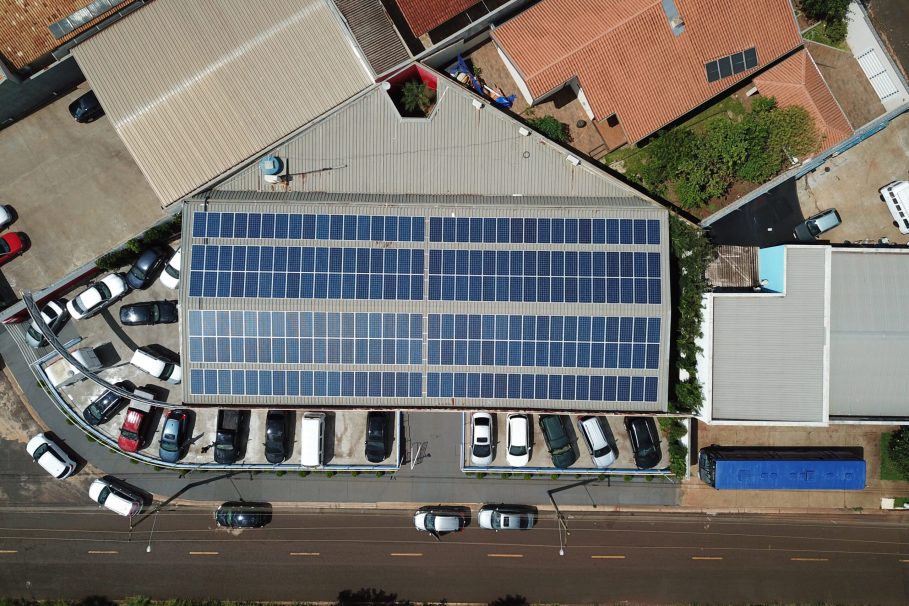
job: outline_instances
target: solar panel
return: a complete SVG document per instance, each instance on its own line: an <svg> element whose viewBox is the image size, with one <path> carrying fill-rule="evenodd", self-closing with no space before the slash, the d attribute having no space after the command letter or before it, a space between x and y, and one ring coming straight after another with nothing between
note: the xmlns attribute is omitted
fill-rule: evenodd
<svg viewBox="0 0 909 606"><path fill-rule="evenodd" d="M230 370L192 369L190 373L190 394L197 395L259 396L263 395L329 397L356 396L406 398L423 397L422 374L410 372L369 372L257 370Z"/></svg>
<svg viewBox="0 0 909 606"><path fill-rule="evenodd" d="M660 253L634 252L514 250L510 251L429 249L429 300L538 302L595 303L621 302L625 303L660 304ZM650 234L645 224L636 231L629 225L629 238L647 241Z"/></svg>
<svg viewBox="0 0 909 606"><path fill-rule="evenodd" d="M407 216L349 215L274 213L198 212L194 213L192 237L196 238L269 239L303 239L420 242L424 241L424 217Z"/></svg>
<svg viewBox="0 0 909 606"><path fill-rule="evenodd" d="M758 65L758 60L756 50L756 48L749 48L743 52L745 64L746 69L752 69Z"/></svg>
<svg viewBox="0 0 909 606"><path fill-rule="evenodd" d="M615 401L656 402L658 383L657 377L603 376L548 374L449 372L429 372L427 376L427 398L462 398L475 397L493 399L579 401Z"/></svg>

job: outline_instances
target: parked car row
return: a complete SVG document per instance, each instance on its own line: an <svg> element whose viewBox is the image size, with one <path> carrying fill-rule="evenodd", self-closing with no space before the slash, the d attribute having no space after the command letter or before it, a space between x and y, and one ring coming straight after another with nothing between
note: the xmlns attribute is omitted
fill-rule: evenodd
<svg viewBox="0 0 909 606"><path fill-rule="evenodd" d="M566 415L542 414L539 418L539 427L553 466L562 469L570 467L579 460L569 429L571 424L570 417ZM650 469L658 465L662 457L659 437L653 417L626 417L624 423L630 439L636 466L641 469ZM578 432L582 438L594 465L598 468L608 468L617 460L618 450L605 424L605 418L598 416L582 416L577 419ZM523 467L527 465L532 454L532 414L508 414L506 421L506 452L505 459L509 467ZM492 465L495 455L495 416L486 412L479 412L471 414L470 464L475 466L483 467Z"/></svg>
<svg viewBox="0 0 909 606"><path fill-rule="evenodd" d="M529 530L535 525L537 517L535 508L517 505L491 504L480 508L477 515L477 521L480 528L494 530ZM454 532L459 532L469 524L469 511L465 508L438 505L419 508L414 515L414 524L416 529L438 536Z"/></svg>

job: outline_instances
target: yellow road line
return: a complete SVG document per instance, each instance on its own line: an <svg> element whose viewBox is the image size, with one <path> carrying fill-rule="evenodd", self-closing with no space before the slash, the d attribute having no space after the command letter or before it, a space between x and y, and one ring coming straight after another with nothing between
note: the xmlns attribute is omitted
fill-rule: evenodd
<svg viewBox="0 0 909 606"><path fill-rule="evenodd" d="M321 554L318 552L292 552L288 555L293 556L318 556Z"/></svg>
<svg viewBox="0 0 909 606"><path fill-rule="evenodd" d="M118 554L118 551L112 550L90 550L86 553L91 554Z"/></svg>
<svg viewBox="0 0 909 606"><path fill-rule="evenodd" d="M691 560L723 560L723 557L717 556L692 556Z"/></svg>
<svg viewBox="0 0 909 606"><path fill-rule="evenodd" d="M525 557L521 554L505 554L495 553L491 553L486 555L489 557L512 558L522 558Z"/></svg>
<svg viewBox="0 0 909 606"><path fill-rule="evenodd" d="M390 555L394 557L422 557L423 553L410 553L394 552L390 554Z"/></svg>
<svg viewBox="0 0 909 606"><path fill-rule="evenodd" d="M825 562L830 560L827 558L822 558L800 557L793 557L789 559L792 561L821 562Z"/></svg>
<svg viewBox="0 0 909 606"><path fill-rule="evenodd" d="M909 563L909 559L900 559L899 562L902 563Z"/></svg>
<svg viewBox="0 0 909 606"><path fill-rule="evenodd" d="M594 559L624 559L627 557L624 555L592 555L591 558Z"/></svg>
<svg viewBox="0 0 909 606"><path fill-rule="evenodd" d="M14 554L19 552L16 550L0 550L0 554Z"/></svg>
<svg viewBox="0 0 909 606"><path fill-rule="evenodd" d="M220 552L214 551L191 551L190 550L189 555L218 555L219 553Z"/></svg>

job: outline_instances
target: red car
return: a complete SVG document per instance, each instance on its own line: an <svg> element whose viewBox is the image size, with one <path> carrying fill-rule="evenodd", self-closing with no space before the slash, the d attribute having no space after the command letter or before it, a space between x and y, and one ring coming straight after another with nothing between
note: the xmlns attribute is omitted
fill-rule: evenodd
<svg viewBox="0 0 909 606"><path fill-rule="evenodd" d="M23 252L26 246L27 239L23 234L16 232L10 232L0 236L0 265L4 264L17 256Z"/></svg>
<svg viewBox="0 0 909 606"><path fill-rule="evenodd" d="M136 408L131 407L126 410L126 415L120 430L120 434L118 438L118 444L121 449L126 452L136 452L145 445L145 432L144 425L148 414L147 412Z"/></svg>

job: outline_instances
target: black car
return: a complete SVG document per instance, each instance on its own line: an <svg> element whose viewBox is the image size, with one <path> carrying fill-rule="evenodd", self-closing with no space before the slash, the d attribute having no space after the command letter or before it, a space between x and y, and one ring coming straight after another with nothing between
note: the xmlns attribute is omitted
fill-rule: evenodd
<svg viewBox="0 0 909 606"><path fill-rule="evenodd" d="M145 288L151 284L169 256L169 252L163 248L155 246L148 249L143 252L135 262L126 275L127 284L133 289L141 289Z"/></svg>
<svg viewBox="0 0 909 606"><path fill-rule="evenodd" d="M651 469L659 463L662 457L659 437L654 419L650 417L625 417L624 421L631 443L637 467L641 469Z"/></svg>
<svg viewBox="0 0 909 606"><path fill-rule="evenodd" d="M570 439L564 417L560 415L541 415L539 421L540 427L553 464L557 468L567 468L576 462L577 457Z"/></svg>
<svg viewBox="0 0 909 606"><path fill-rule="evenodd" d="M289 413L284 411L272 410L267 413L266 422L266 430L265 453L266 460L270 463L277 464L281 463L287 459L290 453L289 442Z"/></svg>
<svg viewBox="0 0 909 606"><path fill-rule="evenodd" d="M365 450L365 454L368 461L372 463L380 463L388 457L390 448L389 445L391 434L389 430L390 420L391 415L389 413L377 411L369 411L367 415Z"/></svg>
<svg viewBox="0 0 909 606"><path fill-rule="evenodd" d="M120 308L120 322L124 325L143 325L166 324L178 322L178 309L176 301L152 301L125 305Z"/></svg>
<svg viewBox="0 0 909 606"><path fill-rule="evenodd" d="M109 389L93 401L83 412L83 417L89 425L100 425L106 423L112 419L126 402L126 398L123 398ZM120 388L133 392L132 388L126 382L118 382L114 384Z"/></svg>
<svg viewBox="0 0 909 606"><path fill-rule="evenodd" d="M91 122L104 115L104 111L93 91L89 91L72 102L69 106L69 111L72 117L79 123L86 123Z"/></svg>
<svg viewBox="0 0 909 606"><path fill-rule="evenodd" d="M224 502L215 513L215 521L219 527L236 528L260 528L270 523L272 516L272 509L270 504L239 501L235 502Z"/></svg>

